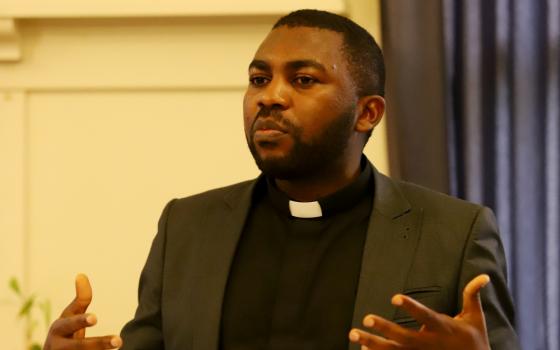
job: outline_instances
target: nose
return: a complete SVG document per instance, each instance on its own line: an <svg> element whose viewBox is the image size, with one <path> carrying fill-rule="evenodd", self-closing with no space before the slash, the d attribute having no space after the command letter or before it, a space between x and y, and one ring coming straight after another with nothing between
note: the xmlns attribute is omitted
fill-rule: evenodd
<svg viewBox="0 0 560 350"><path fill-rule="evenodd" d="M275 109L285 110L288 106L289 102L288 87L281 79L273 79L262 89L258 99L258 106L261 108L265 107Z"/></svg>

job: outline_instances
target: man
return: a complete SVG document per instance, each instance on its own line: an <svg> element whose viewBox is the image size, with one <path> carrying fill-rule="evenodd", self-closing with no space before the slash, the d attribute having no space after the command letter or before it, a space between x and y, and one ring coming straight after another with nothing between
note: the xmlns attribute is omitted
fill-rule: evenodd
<svg viewBox="0 0 560 350"><path fill-rule="evenodd" d="M511 349L519 348L513 328L513 307L506 287L504 254L490 210L410 184L394 181L378 173L362 154L363 147L385 111L383 55L370 34L346 18L320 11L301 9L280 19L260 46L249 66L249 83L244 100L244 125L249 148L263 174L257 179L170 202L164 210L152 248L140 280L139 305L134 319L122 330L122 340L115 336L84 338L84 329L97 323L94 315L84 314L92 296L86 276L77 276L76 297L51 328L44 349L108 349L121 346L125 349L359 349Z"/></svg>

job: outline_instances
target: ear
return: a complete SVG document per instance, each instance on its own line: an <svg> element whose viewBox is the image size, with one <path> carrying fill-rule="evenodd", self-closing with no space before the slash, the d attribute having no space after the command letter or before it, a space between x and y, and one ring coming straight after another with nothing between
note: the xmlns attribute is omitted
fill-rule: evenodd
<svg viewBox="0 0 560 350"><path fill-rule="evenodd" d="M359 114L355 126L355 131L363 133L369 133L378 125L382 118L385 111L385 102L384 98L378 95L373 95L360 98L358 102L358 110Z"/></svg>

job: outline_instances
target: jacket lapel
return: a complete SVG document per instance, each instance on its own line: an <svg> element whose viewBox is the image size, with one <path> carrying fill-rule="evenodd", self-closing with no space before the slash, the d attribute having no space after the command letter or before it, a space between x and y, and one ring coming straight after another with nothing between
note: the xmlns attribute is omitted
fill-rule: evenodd
<svg viewBox="0 0 560 350"><path fill-rule="evenodd" d="M364 250L352 325L353 328L363 328L362 321L367 314L372 313L388 319L393 317L395 309L390 302L391 297L404 289L408 272L413 261L415 250L419 239L421 211L413 211L410 205L394 182L385 176L375 171L375 193L373 209L370 218ZM349 350L357 350L361 347L356 344L350 344Z"/></svg>
<svg viewBox="0 0 560 350"><path fill-rule="evenodd" d="M196 295L193 310L195 326L193 338L193 349L204 350L217 350L218 346L223 298L230 268L240 236L250 208L252 195L257 179L243 186L234 188L224 196L223 207L210 209L205 225L199 229L204 233L204 239L201 244L198 253L200 260L206 262L197 269L197 280L193 286Z"/></svg>

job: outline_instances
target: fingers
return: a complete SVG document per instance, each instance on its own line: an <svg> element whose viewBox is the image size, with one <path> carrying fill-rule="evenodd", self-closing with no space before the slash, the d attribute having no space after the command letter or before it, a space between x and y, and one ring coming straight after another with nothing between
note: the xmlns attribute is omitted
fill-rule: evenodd
<svg viewBox="0 0 560 350"><path fill-rule="evenodd" d="M122 346L122 340L119 336L115 336L111 335L112 336L91 337L77 340L71 339L61 338L56 345L56 350L98 350L113 349L118 348Z"/></svg>
<svg viewBox="0 0 560 350"><path fill-rule="evenodd" d="M349 339L353 342L358 343L362 345L362 349L365 347L369 349L384 350L400 349L401 350L408 349L403 346L392 340L386 339L382 337L375 335L369 333L358 329L352 329L349 334Z"/></svg>
<svg viewBox="0 0 560 350"><path fill-rule="evenodd" d="M465 287L463 291L463 310L462 314L471 314L473 315L478 314L482 315L482 307L480 299L480 290L487 285L490 281L489 276L485 274L481 274L476 277L469 282Z"/></svg>
<svg viewBox="0 0 560 350"><path fill-rule="evenodd" d="M92 314L80 314L58 319L52 324L44 346L44 350L89 350L112 349L118 348L122 346L122 339L116 335L97 337L84 338L76 335L84 331L86 327L91 327L97 323L97 318Z"/></svg>
<svg viewBox="0 0 560 350"><path fill-rule="evenodd" d="M380 333L385 337L389 339L393 340L403 345L418 345L419 340L418 337L418 332L413 330L407 329L393 322L387 320L381 317L373 315L369 315L364 318L363 323L364 326L372 329Z"/></svg>
<svg viewBox="0 0 560 350"><path fill-rule="evenodd" d="M87 327L91 327L97 323L97 319L95 315L91 314L81 314L57 319L51 326L50 332L54 335L65 337L71 337L75 333Z"/></svg>
<svg viewBox="0 0 560 350"><path fill-rule="evenodd" d="M87 277L85 274L79 274L76 276L75 283L76 297L64 310L61 315L61 317L67 317L72 315L83 314L87 309L92 299L92 291L91 286Z"/></svg>
<svg viewBox="0 0 560 350"><path fill-rule="evenodd" d="M420 324L431 329L438 329L442 327L444 321L441 315L425 306L417 301L407 296L400 294L398 294L392 297L391 303L396 306L403 309L411 316Z"/></svg>

